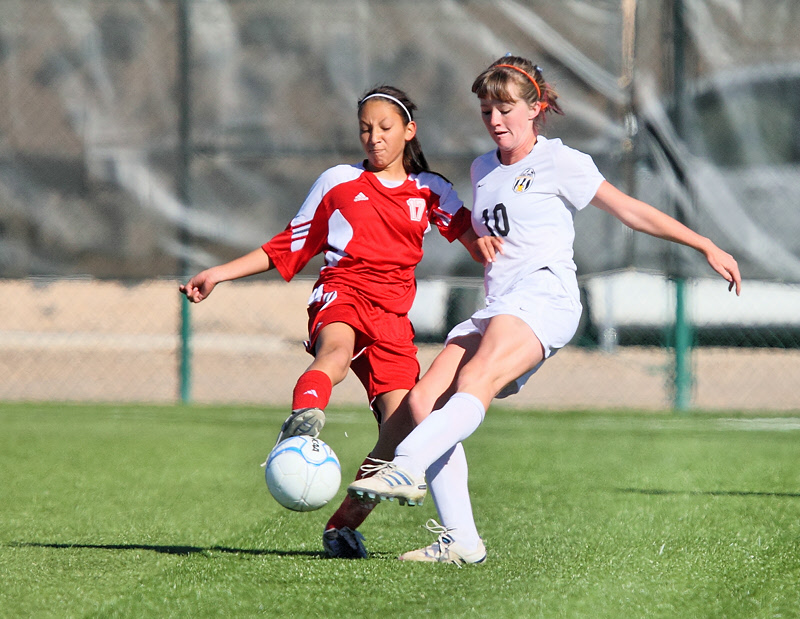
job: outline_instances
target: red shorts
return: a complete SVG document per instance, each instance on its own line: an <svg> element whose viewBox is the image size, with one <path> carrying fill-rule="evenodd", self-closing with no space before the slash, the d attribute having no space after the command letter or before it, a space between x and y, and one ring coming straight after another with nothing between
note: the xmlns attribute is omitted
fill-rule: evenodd
<svg viewBox="0 0 800 619"><path fill-rule="evenodd" d="M414 334L413 326L407 316L387 312L383 309L370 303L355 291L342 287L331 290L319 286L315 290L308 308L309 322L309 339L306 343L306 350L313 355L316 339L321 329L331 323L342 322L352 327L357 332L351 368L364 386L371 406L378 395L399 389L411 389L419 379L420 367L417 357L417 348L413 342Z"/></svg>

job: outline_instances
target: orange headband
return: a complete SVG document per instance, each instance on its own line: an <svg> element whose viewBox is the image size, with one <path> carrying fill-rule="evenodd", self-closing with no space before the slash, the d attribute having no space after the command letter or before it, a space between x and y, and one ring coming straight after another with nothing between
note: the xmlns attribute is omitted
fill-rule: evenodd
<svg viewBox="0 0 800 619"><path fill-rule="evenodd" d="M528 73L524 70L520 68L513 65L507 64L498 64L494 67L499 67L510 68L519 72L526 76L533 84L536 89L538 98L541 102L543 108L547 106L547 102L541 101L542 96L540 87L534 78Z"/></svg>

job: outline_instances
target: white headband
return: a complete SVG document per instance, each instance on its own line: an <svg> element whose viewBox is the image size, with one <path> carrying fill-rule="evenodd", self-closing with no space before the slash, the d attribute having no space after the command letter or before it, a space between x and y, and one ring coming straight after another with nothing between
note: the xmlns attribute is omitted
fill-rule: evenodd
<svg viewBox="0 0 800 619"><path fill-rule="evenodd" d="M371 98L378 97L388 99L398 104L405 112L407 116L409 121L414 121L409 111L405 105L401 101L395 97L387 94L381 93L373 93L363 98L359 103L359 109L364 103L364 102Z"/></svg>

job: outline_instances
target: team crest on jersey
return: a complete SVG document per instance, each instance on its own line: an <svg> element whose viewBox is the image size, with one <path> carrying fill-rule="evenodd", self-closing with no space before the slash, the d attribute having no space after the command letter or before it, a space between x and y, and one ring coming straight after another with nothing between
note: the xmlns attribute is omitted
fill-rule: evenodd
<svg viewBox="0 0 800 619"><path fill-rule="evenodd" d="M410 217L412 221L421 221L425 210L426 203L424 199L420 198L410 198L406 200L410 210Z"/></svg>
<svg viewBox="0 0 800 619"><path fill-rule="evenodd" d="M535 171L531 168L526 168L520 175L515 178L513 185L513 191L518 194L526 192L529 188L535 177Z"/></svg>

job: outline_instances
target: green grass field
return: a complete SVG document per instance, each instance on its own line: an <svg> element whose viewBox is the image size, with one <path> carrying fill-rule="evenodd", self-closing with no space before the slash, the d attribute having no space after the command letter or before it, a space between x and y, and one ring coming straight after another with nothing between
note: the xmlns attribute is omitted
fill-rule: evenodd
<svg viewBox="0 0 800 619"><path fill-rule="evenodd" d="M605 412L546 413L491 409L485 423L466 444L476 518L490 555L481 566L409 564L394 560L399 553L433 541L422 525L436 515L430 500L418 508L382 504L362 528L372 557L366 561L329 560L324 556L319 538L334 505L307 514L282 509L268 494L260 468L286 411L235 407L0 404L0 617L167 616L366 617L459 616L502 617L798 617L800 607L800 417L696 413L680 417L668 414ZM339 454L346 484L374 440L375 426L368 410L332 410L322 436Z"/></svg>

